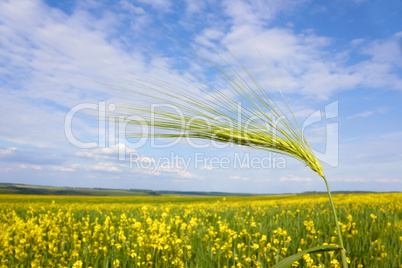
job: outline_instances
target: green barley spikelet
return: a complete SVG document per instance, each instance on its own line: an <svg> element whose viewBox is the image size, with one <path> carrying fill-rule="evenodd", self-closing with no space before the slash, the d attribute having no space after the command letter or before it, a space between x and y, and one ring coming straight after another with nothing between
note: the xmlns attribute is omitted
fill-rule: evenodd
<svg viewBox="0 0 402 268"><path fill-rule="evenodd" d="M214 82L208 82L199 75L195 75L182 71L178 74L163 70L176 78L177 83L173 84L154 76L143 79L145 75L140 78L131 78L129 87L119 87L119 89L128 93L126 104L120 106L119 115L137 115L136 119L126 122L135 126L152 127L152 131L144 134L154 138L189 138L202 139L235 144L282 154L299 160L323 178L326 184L338 231L339 239L341 244L339 248L344 248L335 209L323 171L322 165L313 152L296 120L295 116L278 88L285 105L280 106L257 81L253 75L227 50L235 62L239 65L238 70L215 52L213 56L221 60L221 65L206 56L193 50L187 43L173 39L191 53L197 57L209 67L209 72L213 74ZM134 137L143 137L144 133L138 132L127 133ZM345 252L342 251L343 266L347 267Z"/></svg>

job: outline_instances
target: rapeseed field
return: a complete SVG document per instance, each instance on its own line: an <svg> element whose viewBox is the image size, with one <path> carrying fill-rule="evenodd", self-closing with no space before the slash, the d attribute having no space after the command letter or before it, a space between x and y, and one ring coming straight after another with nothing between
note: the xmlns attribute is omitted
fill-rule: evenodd
<svg viewBox="0 0 402 268"><path fill-rule="evenodd" d="M0 267L211 267L270 267L287 256L308 248L324 244L337 244L337 234L326 195L293 195L238 197L107 197L0 195ZM402 193L356 194L334 195L350 267L402 267ZM324 252L320 254L307 254L300 261L293 263L293 267L341 267L340 252Z"/></svg>

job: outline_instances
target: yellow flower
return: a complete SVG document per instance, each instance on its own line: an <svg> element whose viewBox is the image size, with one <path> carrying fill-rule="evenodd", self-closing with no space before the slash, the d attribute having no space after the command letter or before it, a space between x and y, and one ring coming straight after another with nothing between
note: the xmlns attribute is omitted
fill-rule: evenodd
<svg viewBox="0 0 402 268"><path fill-rule="evenodd" d="M72 267L75 268L81 268L83 265L82 261L78 260L80 261L76 261L73 265Z"/></svg>

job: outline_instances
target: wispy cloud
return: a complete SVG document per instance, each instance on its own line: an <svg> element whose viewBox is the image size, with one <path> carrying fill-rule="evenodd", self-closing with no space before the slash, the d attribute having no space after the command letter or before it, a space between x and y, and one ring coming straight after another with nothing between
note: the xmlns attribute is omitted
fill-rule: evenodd
<svg viewBox="0 0 402 268"><path fill-rule="evenodd" d="M390 107L379 107L374 110L368 111L358 112L358 113L347 116L347 119L351 119L360 118L368 117L372 115L379 114L386 114L388 112L389 108Z"/></svg>
<svg viewBox="0 0 402 268"><path fill-rule="evenodd" d="M312 179L308 177L299 177L291 175L290 176L282 177L280 179L281 182L312 182Z"/></svg>
<svg viewBox="0 0 402 268"><path fill-rule="evenodd" d="M383 178L375 180L376 182L383 183L402 183L402 179L392 178Z"/></svg>
<svg viewBox="0 0 402 268"><path fill-rule="evenodd" d="M32 149L28 150L21 150L17 148L13 147L9 147L7 148L0 148L0 161L4 162L13 163L19 163L31 165L60 165L66 162L67 158L65 155L56 153L51 149L45 149L37 148L33 150Z"/></svg>
<svg viewBox="0 0 402 268"><path fill-rule="evenodd" d="M252 53L248 48L253 45L243 36L250 36L263 56L267 60L274 71L275 78L283 91L291 93L298 92L308 96L316 96L325 100L335 93L356 88L362 86L370 88L382 88L402 90L402 80L398 74L394 72L402 60L402 56L398 49L396 39L397 33L390 39L366 42L357 47L352 43L351 47L346 50L339 50L334 53L328 54L328 49L334 50L332 38L319 36L312 31L307 31L301 34L285 28L264 28L249 25L249 26L234 27L230 32L226 33L223 39L227 46L254 73L262 85L268 88L275 88L273 82L266 74L266 70L259 57L258 53ZM350 63L352 52L368 55L368 60Z"/></svg>
<svg viewBox="0 0 402 268"><path fill-rule="evenodd" d="M81 150L75 153L76 156L95 160L104 159L110 160L117 161L121 158L125 159L129 157L131 153L132 154L136 152L136 150L122 143L119 143L114 146L102 148L95 148L91 149Z"/></svg>
<svg viewBox="0 0 402 268"><path fill-rule="evenodd" d="M233 24L237 25L250 24L263 24L268 23L278 16L283 12L288 13L294 11L298 7L309 1L295 1L291 0L275 1L270 0L266 1L262 0L256 0L252 1L248 0L244 1L238 0L227 0L222 2L225 14L231 18Z"/></svg>
<svg viewBox="0 0 402 268"><path fill-rule="evenodd" d="M348 116L348 119L362 118L370 116L374 114L374 112L372 111L367 111L363 112L357 113L356 114Z"/></svg>
<svg viewBox="0 0 402 268"><path fill-rule="evenodd" d="M233 180L234 180L249 181L250 179L251 178L239 176L230 176L229 178Z"/></svg>

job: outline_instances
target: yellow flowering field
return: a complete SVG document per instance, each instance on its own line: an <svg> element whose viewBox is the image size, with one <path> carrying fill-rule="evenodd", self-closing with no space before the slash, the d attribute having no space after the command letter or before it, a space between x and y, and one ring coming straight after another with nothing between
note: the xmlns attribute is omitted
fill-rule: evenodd
<svg viewBox="0 0 402 268"><path fill-rule="evenodd" d="M103 197L0 195L0 267L269 267L285 257L305 249L324 244L337 244L337 237L327 197L323 195L298 195L231 197ZM381 194L356 194L334 195L334 200L338 209L350 267L402 267L402 193ZM340 267L340 253L306 254L299 262L292 263L296 267Z"/></svg>

